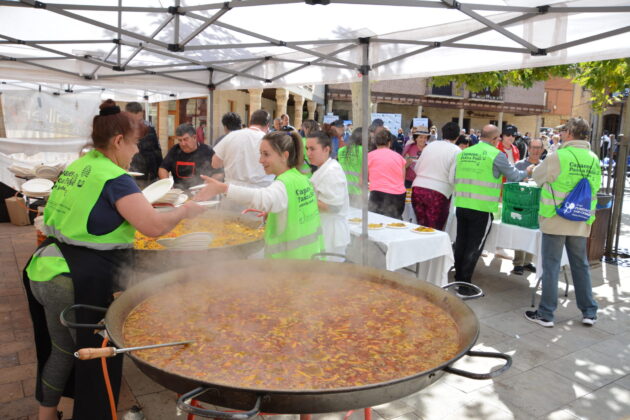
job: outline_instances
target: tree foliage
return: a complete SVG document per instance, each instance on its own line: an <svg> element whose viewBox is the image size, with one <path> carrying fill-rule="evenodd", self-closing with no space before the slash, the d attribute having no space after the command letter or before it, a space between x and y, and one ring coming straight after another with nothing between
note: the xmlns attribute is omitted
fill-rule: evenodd
<svg viewBox="0 0 630 420"><path fill-rule="evenodd" d="M443 86L453 82L458 86L466 85L470 91L480 91L486 88L493 89L509 85L530 88L538 81L545 81L553 77L570 78L574 82L591 92L592 107L596 112L600 112L623 97L619 94L624 92L625 88L630 86L630 58L619 59L598 61L556 66L552 66L503 71L442 76L433 77L432 81L435 86Z"/></svg>

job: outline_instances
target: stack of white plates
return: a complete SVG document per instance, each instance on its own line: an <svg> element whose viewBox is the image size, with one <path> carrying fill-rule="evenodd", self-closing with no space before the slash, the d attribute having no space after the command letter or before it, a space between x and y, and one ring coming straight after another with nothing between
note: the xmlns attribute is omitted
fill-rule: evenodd
<svg viewBox="0 0 630 420"><path fill-rule="evenodd" d="M25 182L22 184L21 189L24 194L28 196L35 197L47 197L50 193L53 187L54 183L48 179L36 178Z"/></svg>
<svg viewBox="0 0 630 420"><path fill-rule="evenodd" d="M187 199L187 195L180 189L174 188L176 189L171 189L154 203L167 204L171 204L175 206L183 204Z"/></svg>
<svg viewBox="0 0 630 420"><path fill-rule="evenodd" d="M214 235L206 232L196 232L173 238L162 238L157 240L158 243L167 248L174 250L202 250L207 249L212 242Z"/></svg>
<svg viewBox="0 0 630 420"><path fill-rule="evenodd" d="M38 178L42 178L46 179L53 180L57 179L63 168L63 164L54 166L44 165L40 165L35 168L35 176Z"/></svg>
<svg viewBox="0 0 630 420"><path fill-rule="evenodd" d="M22 178L31 178L35 177L35 173L33 168L16 164L13 164L7 168L7 169L15 175Z"/></svg>
<svg viewBox="0 0 630 420"><path fill-rule="evenodd" d="M163 196L169 192L172 187L174 182L172 178L164 178L166 179L161 179L151 184L145 188L142 191L149 203L153 204Z"/></svg>

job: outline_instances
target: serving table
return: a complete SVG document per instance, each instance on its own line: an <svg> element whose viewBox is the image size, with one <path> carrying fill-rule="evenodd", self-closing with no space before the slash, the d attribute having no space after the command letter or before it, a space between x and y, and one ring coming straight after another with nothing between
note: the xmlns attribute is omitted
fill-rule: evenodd
<svg viewBox="0 0 630 420"><path fill-rule="evenodd" d="M452 267L454 260L450 238L446 232L437 231L430 233L415 233L410 230L419 225L405 222L408 226L403 229L384 228L376 230L368 229L369 248L380 250L375 254L384 256L384 261L380 258L370 258L368 265L375 267L383 266L387 270L392 271L410 266L415 266L416 277L437 285L441 286L446 284L448 271ZM361 261L359 238L361 234L361 223L350 223L352 242L348 249L348 257L354 261ZM389 223L401 223L400 219L395 219L368 211L368 223L381 223L385 226ZM361 218L361 210L351 207L347 218Z"/></svg>

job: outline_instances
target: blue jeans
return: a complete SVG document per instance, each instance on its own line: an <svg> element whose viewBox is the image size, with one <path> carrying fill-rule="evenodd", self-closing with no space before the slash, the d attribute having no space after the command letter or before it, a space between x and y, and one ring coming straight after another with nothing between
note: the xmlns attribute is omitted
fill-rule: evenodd
<svg viewBox="0 0 630 420"><path fill-rule="evenodd" d="M537 310L544 319L552 321L557 307L558 293L558 280L563 249L566 245L575 292L577 305L584 317L596 318L598 306L592 296L592 287L586 248L587 238L578 236L552 235L543 233L541 246L542 258L542 296Z"/></svg>

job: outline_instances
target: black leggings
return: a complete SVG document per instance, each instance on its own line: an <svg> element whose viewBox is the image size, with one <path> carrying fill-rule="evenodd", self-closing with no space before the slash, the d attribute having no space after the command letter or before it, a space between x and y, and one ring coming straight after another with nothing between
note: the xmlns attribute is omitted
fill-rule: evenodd
<svg viewBox="0 0 630 420"><path fill-rule="evenodd" d="M44 308L48 330L52 344L50 356L45 363L41 374L43 398L40 402L42 406L49 407L57 406L61 397L74 364L75 337L73 335L74 331L62 325L60 321L60 314L66 307L74 304L74 290L72 278L64 275L59 275L48 281L30 281L30 288L35 298ZM70 314L68 319L72 321L75 315Z"/></svg>
<svg viewBox="0 0 630 420"><path fill-rule="evenodd" d="M368 207L369 211L397 219L401 219L405 204L406 192L399 194L391 194L378 191L370 191Z"/></svg>

